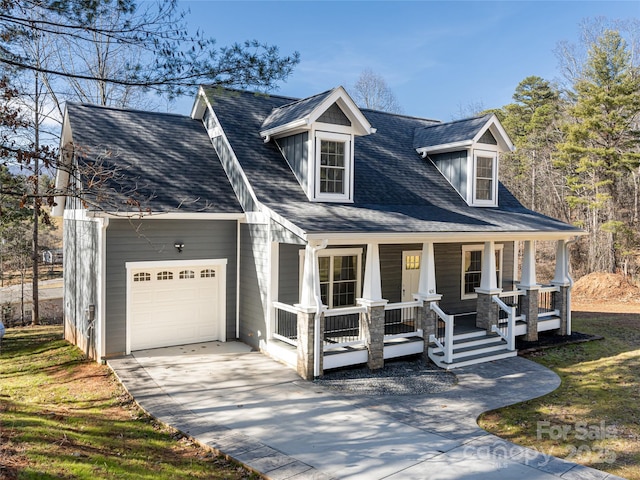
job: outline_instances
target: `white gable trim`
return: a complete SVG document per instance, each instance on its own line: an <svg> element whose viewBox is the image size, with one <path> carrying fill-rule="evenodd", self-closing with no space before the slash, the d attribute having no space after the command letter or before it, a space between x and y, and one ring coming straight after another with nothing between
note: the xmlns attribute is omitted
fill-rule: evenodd
<svg viewBox="0 0 640 480"><path fill-rule="evenodd" d="M307 115L283 125L261 131L260 134L266 144L274 137L289 135L306 130L310 130L312 126L325 111L336 102L353 125L348 129L353 135L360 136L375 133L376 129L372 127L369 122L342 86L338 86L328 96Z"/></svg>
<svg viewBox="0 0 640 480"><path fill-rule="evenodd" d="M494 113L480 130L473 139L473 143L477 143L487 130L491 130L498 143L498 145L502 151L511 151L515 150L515 147L495 114Z"/></svg>
<svg viewBox="0 0 640 480"><path fill-rule="evenodd" d="M230 152L231 162L235 165L250 196L259 211L264 211L265 207L258 200L257 196L242 167L214 110L211 104L208 100L204 87L200 87L198 93L198 98L192 112L192 118L197 119L195 115L199 114L201 119L204 114L205 108L201 108L196 105L203 103L214 118L217 125L214 130L206 130L209 136L211 141L218 136L222 138ZM225 174L229 175L225 168ZM233 182L231 187L234 187Z"/></svg>
<svg viewBox="0 0 640 480"><path fill-rule="evenodd" d="M490 130L498 142L498 148L500 152L507 151L514 151L515 147L495 114L492 115L485 124L473 138L456 142L422 147L415 149L424 159L428 154L444 153L458 150L471 148L477 144L479 140L486 131ZM485 148L484 144L480 144Z"/></svg>
<svg viewBox="0 0 640 480"><path fill-rule="evenodd" d="M52 210L51 214L54 218L63 216L66 204L66 195L63 194L68 189L70 178L69 172L74 159L74 154L66 155L65 148L68 145L72 144L73 136L69 120L68 111L65 104L65 110L59 148L59 161L60 165L56 170L55 187L55 191L61 193L54 197L54 201L55 205Z"/></svg>
<svg viewBox="0 0 640 480"><path fill-rule="evenodd" d="M466 140L464 141L454 142L445 144L432 146L428 147L422 147L415 150L425 159L429 154L443 153L465 149L468 149L475 143L471 140Z"/></svg>

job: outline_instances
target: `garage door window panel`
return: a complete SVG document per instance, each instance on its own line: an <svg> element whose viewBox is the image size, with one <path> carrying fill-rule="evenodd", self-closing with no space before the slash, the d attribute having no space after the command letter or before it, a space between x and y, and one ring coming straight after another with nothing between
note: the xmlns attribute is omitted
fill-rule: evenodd
<svg viewBox="0 0 640 480"><path fill-rule="evenodd" d="M195 278L195 274L194 271L190 270L179 271L179 278L182 279L191 279Z"/></svg>
<svg viewBox="0 0 640 480"><path fill-rule="evenodd" d="M173 278L173 272L169 271L162 271L157 274L157 280L172 280Z"/></svg>

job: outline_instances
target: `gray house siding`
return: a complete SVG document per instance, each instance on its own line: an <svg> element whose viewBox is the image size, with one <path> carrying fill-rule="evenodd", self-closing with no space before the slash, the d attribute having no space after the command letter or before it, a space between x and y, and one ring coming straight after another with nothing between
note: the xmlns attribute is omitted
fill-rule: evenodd
<svg viewBox="0 0 640 480"><path fill-rule="evenodd" d="M283 303L290 304L294 304L300 302L300 251L304 250L304 246L288 244L279 244L279 271L278 300Z"/></svg>
<svg viewBox="0 0 640 480"><path fill-rule="evenodd" d="M441 306L446 313L463 313L476 311L476 299L461 300L462 264L462 244L434 244L437 293L442 295ZM393 245L380 245L380 259L382 296L391 303L400 302L402 297L402 251L422 250L422 244L407 244ZM502 288L509 291L513 285L513 257L514 242L503 243L503 255Z"/></svg>
<svg viewBox="0 0 640 480"><path fill-rule="evenodd" d="M422 244L410 244L405 245L391 244L387 245L379 245L382 297L392 303L402 302L402 252L412 250L422 251Z"/></svg>
<svg viewBox="0 0 640 480"><path fill-rule="evenodd" d="M219 157L240 204L245 212L256 211L257 207L252 197L249 189L242 176L240 166L235 162L231 151L221 135L212 139L213 145Z"/></svg>
<svg viewBox="0 0 640 480"><path fill-rule="evenodd" d="M451 184L463 198L467 198L467 151L459 151L430 155L429 157Z"/></svg>
<svg viewBox="0 0 640 480"><path fill-rule="evenodd" d="M439 306L447 313L467 313L476 311L476 299L461 300L462 276L462 244L434 244L437 292L443 296ZM506 242L503 249L502 288L506 290L511 290L513 283L513 252L514 246L513 242Z"/></svg>
<svg viewBox="0 0 640 480"><path fill-rule="evenodd" d="M86 351L89 343L91 347L95 346L95 336L97 332L89 329L88 308L93 304L98 312L100 296L97 290L97 276L99 272L100 251L98 226L97 222L65 219L63 231L64 239L64 312L65 338ZM96 354L92 347L89 352L92 357Z"/></svg>
<svg viewBox="0 0 640 480"><path fill-rule="evenodd" d="M240 326L239 339L255 348L259 347L260 340L265 340L266 327L268 286L271 280L269 269L270 241L270 227L266 224L242 224L240 247L241 251L240 282L241 295L240 300Z"/></svg>
<svg viewBox="0 0 640 480"><path fill-rule="evenodd" d="M227 259L226 306L226 331L227 339L235 339L236 299L236 273L237 223L233 220L147 220L133 221L116 219L111 221L107 229L106 302L106 355L120 354L126 350L126 262L210 259ZM173 246L177 240L184 244L184 249L180 254Z"/></svg>
<svg viewBox="0 0 640 480"><path fill-rule="evenodd" d="M288 243L305 246L307 242L280 224L272 220L271 223L271 240L274 242L284 243Z"/></svg>
<svg viewBox="0 0 640 480"><path fill-rule="evenodd" d="M307 194L308 177L309 169L309 144L308 140L309 136L308 132L303 132L292 136L281 138L276 141L289 165L299 182Z"/></svg>

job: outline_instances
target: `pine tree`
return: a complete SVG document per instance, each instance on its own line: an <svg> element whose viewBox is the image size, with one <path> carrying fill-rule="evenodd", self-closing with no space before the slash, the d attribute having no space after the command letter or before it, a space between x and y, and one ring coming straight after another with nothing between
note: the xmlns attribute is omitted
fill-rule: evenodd
<svg viewBox="0 0 640 480"><path fill-rule="evenodd" d="M559 145L560 155L557 165L567 171L567 184L571 191L567 199L570 206L583 211L583 225L590 233L589 260L589 270L617 271L626 252L631 252L638 243L628 213L631 207L630 202L637 202L637 193L626 195L629 185L629 178L636 174L640 163L638 123L640 119L640 72L632 65L630 53L624 40L617 31L606 30L591 46L582 76L575 82L574 89L575 102L568 110L570 120L565 127L566 141Z"/></svg>

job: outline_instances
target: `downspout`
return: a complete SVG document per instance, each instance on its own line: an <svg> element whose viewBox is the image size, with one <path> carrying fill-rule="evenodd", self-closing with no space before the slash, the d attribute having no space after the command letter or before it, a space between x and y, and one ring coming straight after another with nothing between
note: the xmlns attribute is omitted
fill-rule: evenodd
<svg viewBox="0 0 640 480"><path fill-rule="evenodd" d="M325 249L328 243L328 239L324 239L318 246L312 247L313 271L314 297L316 305L316 311L314 317L314 377L316 378L320 377L320 360L323 354L322 341L320 334L320 326L322 310L322 303L319 286L319 276L318 255L318 251Z"/></svg>
<svg viewBox="0 0 640 480"><path fill-rule="evenodd" d="M240 336L239 332L240 326L240 280L241 242L241 224L240 220L237 220L236 245L236 307L235 330L235 338L239 340Z"/></svg>
<svg viewBox="0 0 640 480"><path fill-rule="evenodd" d="M96 351L96 360L103 362L106 355L106 272L107 264L106 260L107 236L107 229L109 225L109 218L103 218L100 225L100 232L101 236L100 241L100 263L101 261L99 295L100 295L98 319L100 329L99 334L99 351Z"/></svg>
<svg viewBox="0 0 640 480"><path fill-rule="evenodd" d="M567 292L567 335L572 335L572 324L571 301L571 293L574 281L570 273L570 256L569 247L573 244L577 242L579 237L575 236L572 240L567 241L565 244L565 257L569 265L567 267L567 278L569 281L569 288Z"/></svg>

